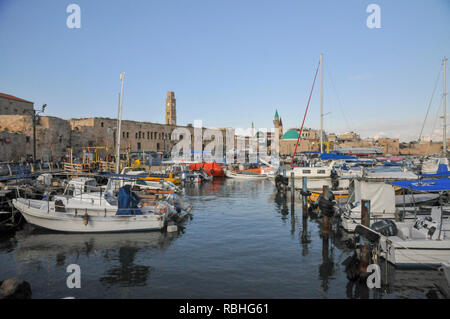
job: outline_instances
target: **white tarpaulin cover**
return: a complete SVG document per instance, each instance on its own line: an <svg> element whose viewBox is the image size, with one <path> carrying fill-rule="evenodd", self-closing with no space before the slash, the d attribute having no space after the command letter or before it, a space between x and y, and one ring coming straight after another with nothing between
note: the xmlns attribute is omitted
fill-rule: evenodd
<svg viewBox="0 0 450 319"><path fill-rule="evenodd" d="M355 210L360 210L361 200L370 200L370 213L395 213L396 210L395 205L395 194L394 189L392 185L381 182L370 182L354 180L355 199L355 203L358 203L359 208Z"/></svg>

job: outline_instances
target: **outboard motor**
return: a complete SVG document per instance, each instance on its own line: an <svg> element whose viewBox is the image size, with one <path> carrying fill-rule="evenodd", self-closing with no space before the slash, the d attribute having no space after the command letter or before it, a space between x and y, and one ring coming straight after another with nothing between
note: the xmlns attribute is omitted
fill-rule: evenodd
<svg viewBox="0 0 450 319"><path fill-rule="evenodd" d="M289 185L289 181L288 177L286 177L282 175L277 175L275 178L275 184L278 191L282 190L284 187L284 185L288 186Z"/></svg>
<svg viewBox="0 0 450 319"><path fill-rule="evenodd" d="M379 221L372 224L370 228L379 233L385 236L396 236L397 234L397 228L395 224L392 220L384 219Z"/></svg>
<svg viewBox="0 0 450 319"><path fill-rule="evenodd" d="M320 209L323 214L329 217L333 216L335 212L335 204L334 200L335 198L333 193L328 189L327 190L327 195L328 199L325 199L325 198L322 193L317 200Z"/></svg>

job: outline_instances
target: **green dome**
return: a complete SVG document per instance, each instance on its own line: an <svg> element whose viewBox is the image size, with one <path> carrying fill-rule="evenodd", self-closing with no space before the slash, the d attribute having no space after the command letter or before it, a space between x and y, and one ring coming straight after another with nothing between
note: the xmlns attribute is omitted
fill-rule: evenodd
<svg viewBox="0 0 450 319"><path fill-rule="evenodd" d="M293 139L297 140L299 136L299 132L298 132L295 130L289 130L283 135L282 139L285 140L289 139Z"/></svg>

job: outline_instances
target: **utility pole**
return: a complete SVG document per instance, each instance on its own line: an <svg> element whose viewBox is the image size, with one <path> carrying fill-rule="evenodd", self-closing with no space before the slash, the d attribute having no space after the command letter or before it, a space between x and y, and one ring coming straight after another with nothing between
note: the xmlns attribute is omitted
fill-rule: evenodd
<svg viewBox="0 0 450 319"><path fill-rule="evenodd" d="M116 156L116 174L119 174L120 166L120 150L121 130L121 126L122 108L123 96L124 80L125 74L123 71L120 76L121 84L121 90L119 98L118 114L117 131L117 135Z"/></svg>
<svg viewBox="0 0 450 319"><path fill-rule="evenodd" d="M39 113L43 113L44 112L47 105L48 104L44 104L41 109L42 110L35 110L33 106L33 117L32 121L33 129L33 162L36 162L36 117Z"/></svg>
<svg viewBox="0 0 450 319"><path fill-rule="evenodd" d="M323 72L322 74L323 68L323 54L320 54L320 152L323 153Z"/></svg>
<svg viewBox="0 0 450 319"><path fill-rule="evenodd" d="M444 67L443 74L443 107L444 111L443 118L443 153L444 157L447 157L447 147L446 134L447 131L446 126L446 118L447 114L446 109L446 94L447 96L446 89L446 65L447 59L444 55L443 62L443 69Z"/></svg>

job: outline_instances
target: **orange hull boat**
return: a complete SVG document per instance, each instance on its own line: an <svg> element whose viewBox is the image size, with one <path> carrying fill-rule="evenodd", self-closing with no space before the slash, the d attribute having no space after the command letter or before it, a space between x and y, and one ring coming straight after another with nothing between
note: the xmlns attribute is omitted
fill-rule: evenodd
<svg viewBox="0 0 450 319"><path fill-rule="evenodd" d="M215 162L210 162L208 163L191 163L189 169L192 170L198 170L202 169L209 175L215 177L222 177L224 176L224 172L221 166Z"/></svg>

